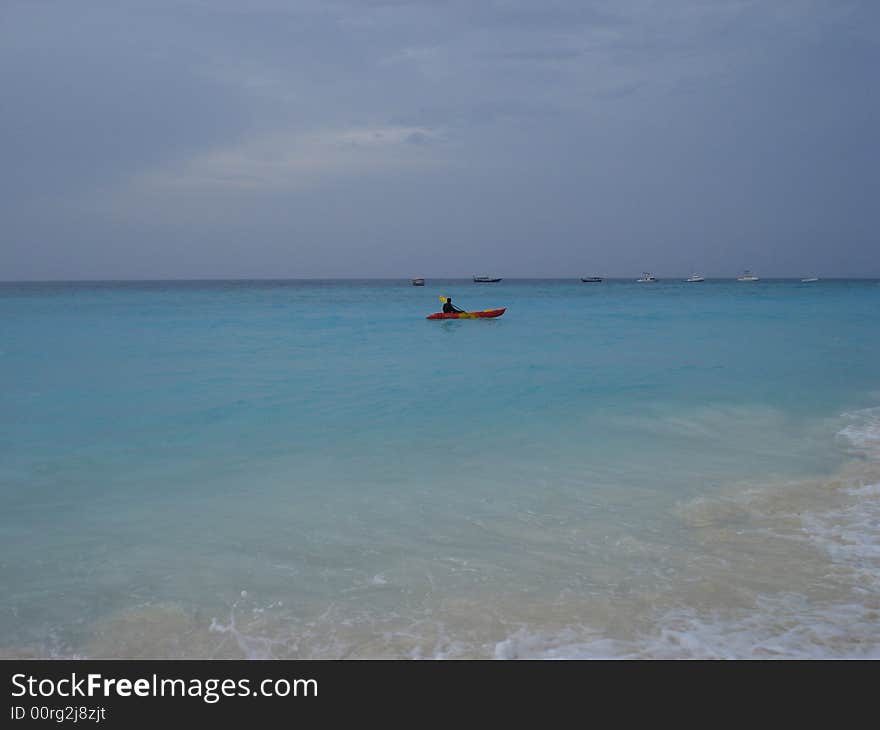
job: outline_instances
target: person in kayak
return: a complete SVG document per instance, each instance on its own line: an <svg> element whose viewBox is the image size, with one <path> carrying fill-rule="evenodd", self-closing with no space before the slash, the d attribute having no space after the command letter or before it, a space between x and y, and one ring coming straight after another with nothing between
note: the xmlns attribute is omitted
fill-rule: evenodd
<svg viewBox="0 0 880 730"><path fill-rule="evenodd" d="M452 303L451 297L447 297L444 303L443 308L443 313L462 313L465 311L456 307Z"/></svg>

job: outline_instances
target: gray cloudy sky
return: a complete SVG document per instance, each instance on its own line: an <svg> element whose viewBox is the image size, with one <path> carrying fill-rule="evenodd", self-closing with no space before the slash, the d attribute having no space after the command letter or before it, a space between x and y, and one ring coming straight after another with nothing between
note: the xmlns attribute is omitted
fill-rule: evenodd
<svg viewBox="0 0 880 730"><path fill-rule="evenodd" d="M880 275L880 141L880 2L823 0L492 0L290 0L0 0L0 194L0 279L375 276L464 276L485 272L508 276L632 275L637 273L730 275L748 267L764 275Z"/></svg>

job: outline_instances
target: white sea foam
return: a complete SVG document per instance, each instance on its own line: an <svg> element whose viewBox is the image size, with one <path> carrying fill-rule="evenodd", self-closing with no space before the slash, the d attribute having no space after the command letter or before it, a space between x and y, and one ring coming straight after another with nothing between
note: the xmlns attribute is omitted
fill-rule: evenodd
<svg viewBox="0 0 880 730"><path fill-rule="evenodd" d="M868 408L844 414L844 417L849 423L838 432L838 436L843 442L845 448L853 453L875 461L880 461L880 408Z"/></svg>
<svg viewBox="0 0 880 730"><path fill-rule="evenodd" d="M630 636L613 638L594 627L570 626L550 632L521 627L493 647L496 659L536 658L880 658L880 463L880 408L846 414L847 425L838 432L845 449L864 458L866 462L847 465L831 478L778 485L740 487L723 497L699 496L680 507L681 522L700 537L700 547L708 554L723 549L734 570L729 576L748 588L750 583L765 588L755 591L748 606L731 606L712 595L723 575L710 576L710 563L704 560L700 570L705 587L683 589L680 603L660 609ZM777 582L783 589L774 591L765 586Z"/></svg>

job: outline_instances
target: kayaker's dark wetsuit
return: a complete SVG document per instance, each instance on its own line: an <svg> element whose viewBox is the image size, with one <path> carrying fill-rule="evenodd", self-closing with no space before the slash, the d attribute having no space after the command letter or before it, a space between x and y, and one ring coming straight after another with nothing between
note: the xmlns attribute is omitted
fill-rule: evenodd
<svg viewBox="0 0 880 730"><path fill-rule="evenodd" d="M447 298L443 306L443 313L461 313L464 311L454 306L451 301L451 298Z"/></svg>

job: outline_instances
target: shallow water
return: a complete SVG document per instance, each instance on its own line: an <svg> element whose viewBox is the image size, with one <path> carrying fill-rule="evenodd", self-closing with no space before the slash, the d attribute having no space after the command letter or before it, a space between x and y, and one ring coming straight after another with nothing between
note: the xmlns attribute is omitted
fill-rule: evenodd
<svg viewBox="0 0 880 730"><path fill-rule="evenodd" d="M873 281L671 283L511 281L493 285L431 281L422 289L398 281L0 284L0 656L472 657L569 656L874 656L880 651L880 356L880 285ZM442 293L466 309L509 307L500 320L426 322Z"/></svg>

